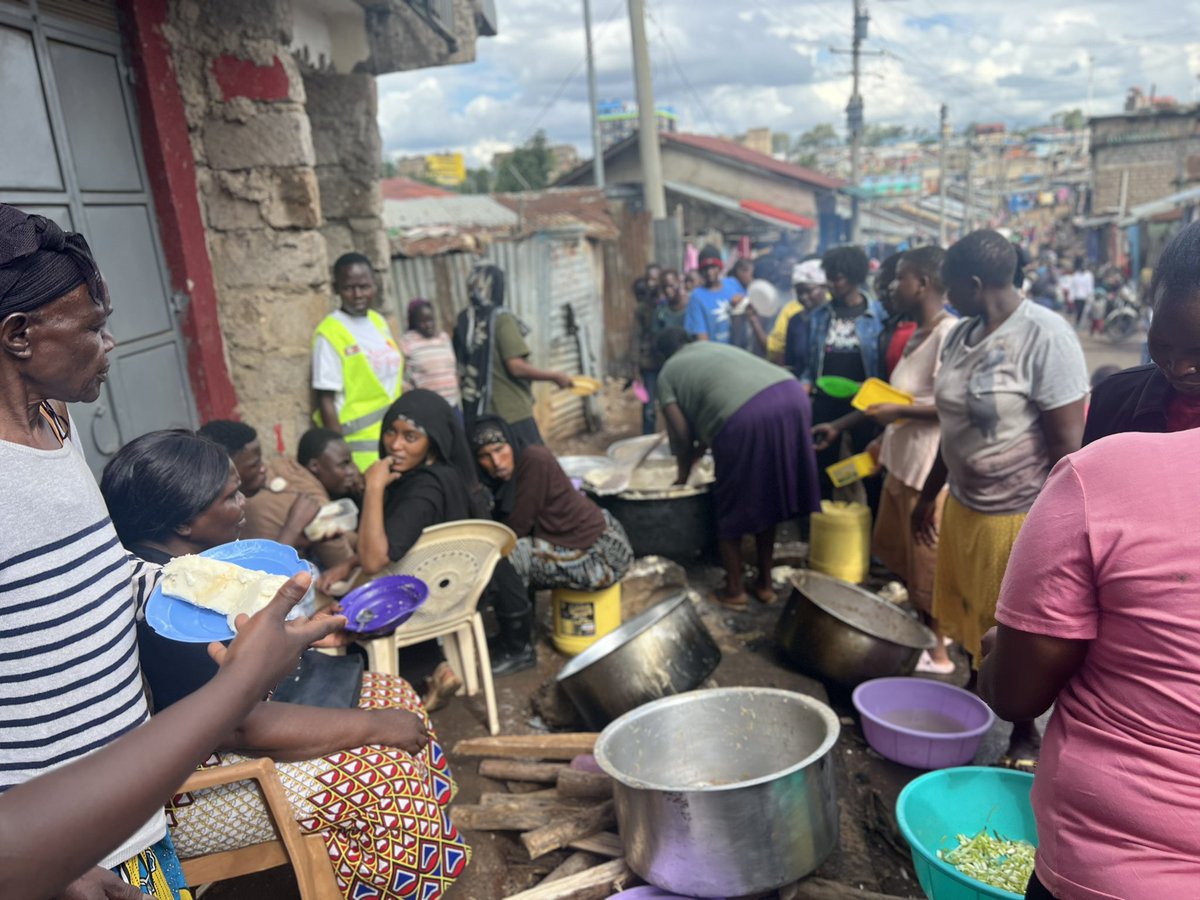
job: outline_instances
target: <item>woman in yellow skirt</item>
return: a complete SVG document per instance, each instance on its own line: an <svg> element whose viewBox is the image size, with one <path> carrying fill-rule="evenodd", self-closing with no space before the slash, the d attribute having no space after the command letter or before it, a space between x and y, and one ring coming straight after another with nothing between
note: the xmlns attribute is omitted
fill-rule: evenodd
<svg viewBox="0 0 1200 900"><path fill-rule="evenodd" d="M913 532L928 545L940 536L932 610L945 633L962 644L978 668L982 635L995 624L995 607L1012 545L1053 464L1080 447L1089 382L1082 350L1073 331L1060 316L1023 298L1014 285L1018 257L1011 243L996 231L980 230L967 235L947 251L941 271L950 302L963 317L947 338L934 388L941 437L940 452L927 478L913 516ZM1041 741L1033 721L1016 722L1002 766L1033 769ZM940 530L933 524L936 499L947 482L949 489Z"/></svg>

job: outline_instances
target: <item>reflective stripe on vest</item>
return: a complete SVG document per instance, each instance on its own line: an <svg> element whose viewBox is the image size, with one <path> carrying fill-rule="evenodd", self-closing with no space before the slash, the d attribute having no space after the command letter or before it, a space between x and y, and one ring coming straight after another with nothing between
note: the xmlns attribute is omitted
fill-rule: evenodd
<svg viewBox="0 0 1200 900"><path fill-rule="evenodd" d="M313 342L322 337L329 341L342 360L344 405L339 412L342 434L351 448L356 464L363 471L378 457L378 446L381 430L380 425L387 408L398 396L403 373L403 360L397 383L397 392L395 397L386 391L373 371L365 354L357 350L357 340L337 317L328 316L317 327ZM384 318L372 310L367 313L369 321L386 338L388 345L400 353ZM320 424L319 414L314 412L314 421Z"/></svg>

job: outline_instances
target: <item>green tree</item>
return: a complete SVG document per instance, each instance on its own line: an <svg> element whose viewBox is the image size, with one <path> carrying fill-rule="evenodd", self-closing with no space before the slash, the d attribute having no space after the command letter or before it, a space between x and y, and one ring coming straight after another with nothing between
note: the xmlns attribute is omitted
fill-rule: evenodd
<svg viewBox="0 0 1200 900"><path fill-rule="evenodd" d="M397 174L396 165L393 159L384 158L381 162L380 167L380 177L385 178L389 178L393 177Z"/></svg>
<svg viewBox="0 0 1200 900"><path fill-rule="evenodd" d="M901 125L890 125L868 124L864 127L863 142L867 146L879 146L888 141L903 139L907 134L906 128Z"/></svg>
<svg viewBox="0 0 1200 900"><path fill-rule="evenodd" d="M497 192L516 192L530 190L540 190L548 185L553 164L553 157L545 133L539 130L528 142L512 151L505 162L497 167L493 190Z"/></svg>
<svg viewBox="0 0 1200 900"><path fill-rule="evenodd" d="M1074 108L1057 114L1052 117L1052 121L1056 121L1064 128L1070 131L1078 131L1084 129L1087 123L1082 109Z"/></svg>
<svg viewBox="0 0 1200 900"><path fill-rule="evenodd" d="M839 134L833 125L828 123L822 123L811 128L798 136L793 147L793 153L802 153L806 151L833 146L840 143Z"/></svg>
<svg viewBox="0 0 1200 900"><path fill-rule="evenodd" d="M457 187L457 192L465 194L482 194L491 192L494 175L489 168L467 168L465 181Z"/></svg>

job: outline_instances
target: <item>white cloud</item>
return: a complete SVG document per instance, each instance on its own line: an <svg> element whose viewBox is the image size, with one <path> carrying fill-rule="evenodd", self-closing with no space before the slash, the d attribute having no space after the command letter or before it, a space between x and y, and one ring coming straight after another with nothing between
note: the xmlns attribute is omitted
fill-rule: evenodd
<svg viewBox="0 0 1200 900"><path fill-rule="evenodd" d="M1200 67L1200 43L1190 25L1200 18L1200 0L1057 0L908 0L892 3L870 2L871 23L866 49L887 54L865 59L862 89L868 122L935 127L940 103L947 102L953 123L1002 120L1019 124L1048 119L1054 112L1086 105L1090 55L1094 114L1119 110L1128 86L1138 85L1187 102L1195 95ZM647 25L657 101L675 106L685 129L733 134L758 126L795 133L825 121L844 129L844 109L850 90L849 58L828 51L849 44L851 0L765 0L740 10L714 0L649 0ZM475 165L486 163L491 153L526 141L538 127L554 142L572 142L591 155L581 5L550 0L497 0L500 36L480 41L475 64L381 76L379 119L387 152L414 153L456 148L467 153ZM626 0L592 0L600 99L634 98Z"/></svg>

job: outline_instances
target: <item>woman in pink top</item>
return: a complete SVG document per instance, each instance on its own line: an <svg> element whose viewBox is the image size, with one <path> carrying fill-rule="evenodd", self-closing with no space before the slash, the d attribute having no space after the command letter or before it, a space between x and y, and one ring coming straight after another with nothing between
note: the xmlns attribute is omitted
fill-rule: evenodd
<svg viewBox="0 0 1200 900"><path fill-rule="evenodd" d="M1165 434L1122 433L1103 438L1058 463L1029 514L1012 551L997 608L995 644L980 673L980 692L1003 719L1028 719L1056 704L1042 747L1032 795L1039 837L1036 877L1028 897L1181 899L1200 895L1200 574L1196 542L1188 528L1200 507L1200 428ZM1200 293L1200 266L1195 255L1168 252L1164 253L1150 295L1164 320L1196 308ZM1200 383L1200 352L1193 346L1159 354L1158 363L1174 376Z"/></svg>
<svg viewBox="0 0 1200 900"><path fill-rule="evenodd" d="M408 307L408 329L400 339L400 348L406 360L404 376L405 387L430 390L440 395L456 410L461 409L461 402L456 361L450 337L444 332L438 332L433 305L427 300L418 298L411 301Z"/></svg>

